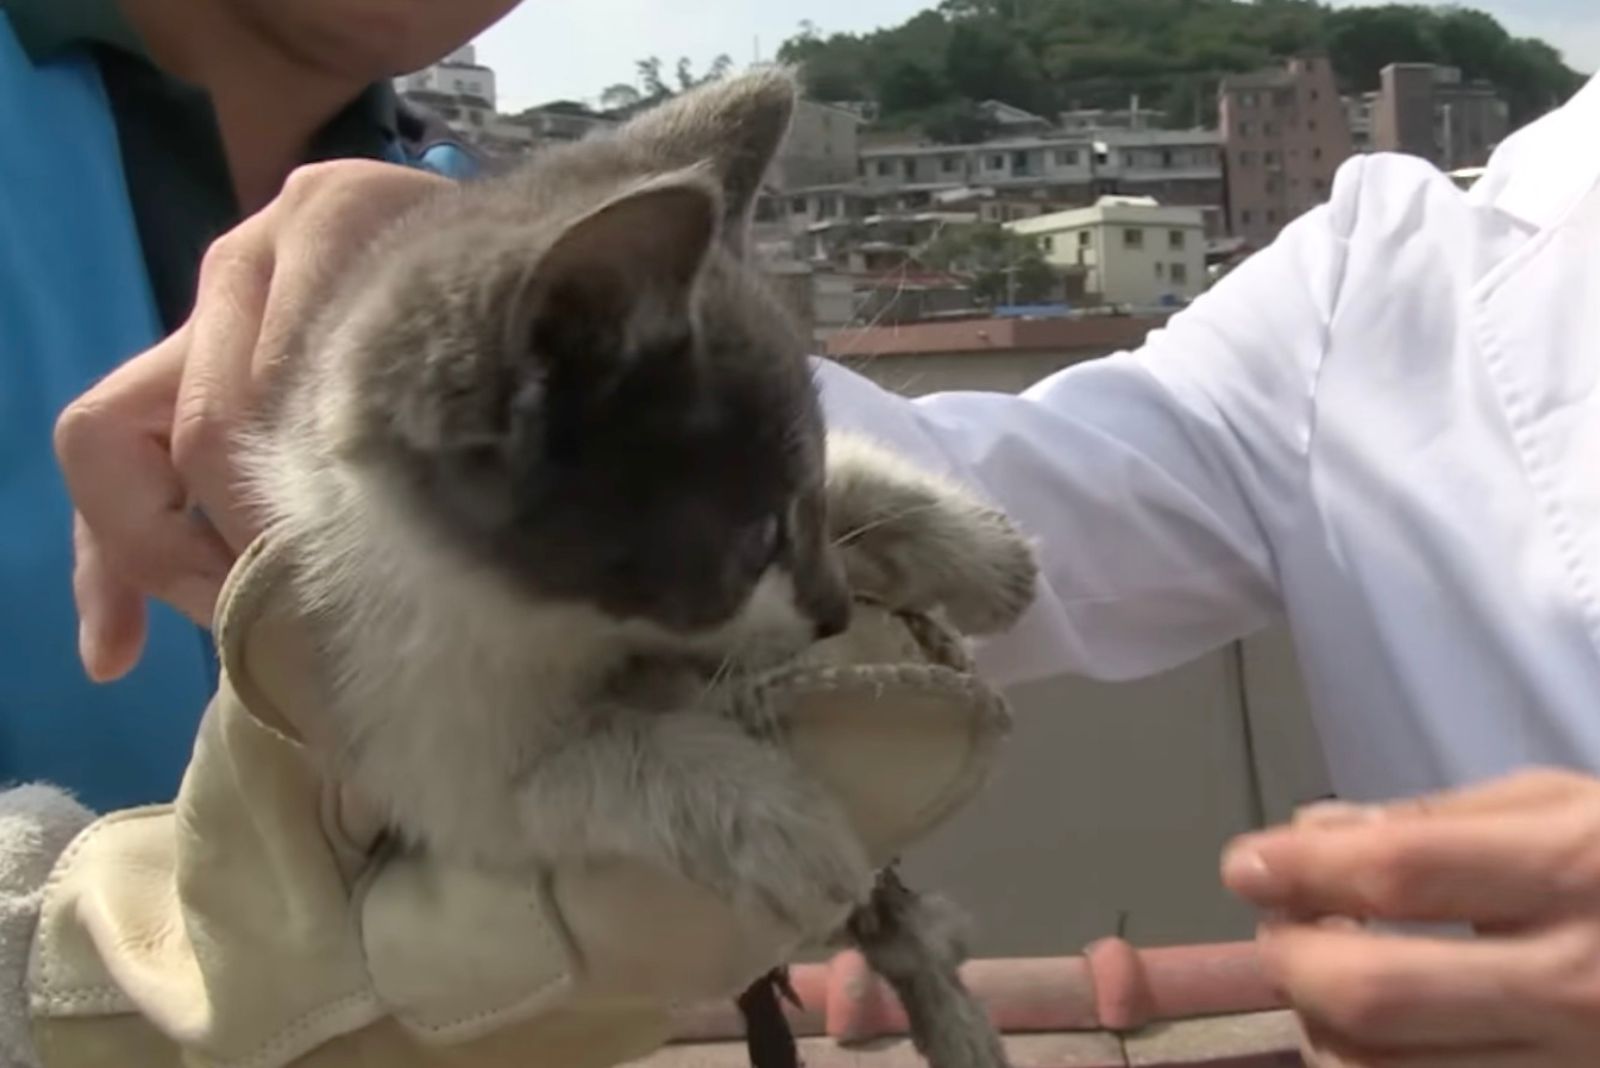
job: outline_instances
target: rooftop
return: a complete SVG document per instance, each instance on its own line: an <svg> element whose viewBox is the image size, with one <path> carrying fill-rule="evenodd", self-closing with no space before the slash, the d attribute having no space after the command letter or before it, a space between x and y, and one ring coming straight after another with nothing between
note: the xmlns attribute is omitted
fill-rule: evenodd
<svg viewBox="0 0 1600 1068"><path fill-rule="evenodd" d="M1033 1068L1218 1068L1299 1068L1298 1028L1258 969L1253 946L1248 943L1138 950L1118 938L1095 943L1078 957L973 961L963 969L963 977L1003 1035L1011 1064ZM905 1039L906 1019L894 996L855 953L843 953L827 963L795 966L791 976L802 1007L785 1007L807 1068L911 1068L922 1063ZM747 1068L741 1021L731 1005L714 1004L692 1011L681 1019L677 1042L641 1063L649 1068Z"/></svg>
<svg viewBox="0 0 1600 1068"><path fill-rule="evenodd" d="M1204 226L1204 213L1199 206L1161 205L1149 198L1120 198L1104 197L1094 205L1014 221L1006 225L1015 232L1025 234L1046 234L1062 230L1109 223L1128 223L1183 228L1200 228Z"/></svg>
<svg viewBox="0 0 1600 1068"><path fill-rule="evenodd" d="M1131 315L1097 314L1063 318L988 318L943 322L927 322L846 330L828 340L827 355L852 358L894 355L970 354L1032 352L1110 352L1137 347L1151 330L1165 324L1168 314Z"/></svg>

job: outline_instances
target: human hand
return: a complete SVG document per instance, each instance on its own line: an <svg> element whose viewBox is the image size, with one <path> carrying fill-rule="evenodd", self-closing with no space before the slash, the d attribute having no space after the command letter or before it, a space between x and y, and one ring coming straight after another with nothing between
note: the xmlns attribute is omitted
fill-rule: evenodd
<svg viewBox="0 0 1600 1068"><path fill-rule="evenodd" d="M258 531L242 500L235 462L235 438L262 383L282 358L291 336L350 259L398 215L449 181L419 170L363 160L314 164L294 171L273 203L216 241L204 256L193 314L171 337L125 363L67 407L56 424L55 446L74 504L74 592L80 618L80 654L89 675L100 682L122 677L138 663L146 633L146 597L163 599L203 626L210 625L223 580L237 555Z"/></svg>
<svg viewBox="0 0 1600 1068"><path fill-rule="evenodd" d="M1320 806L1292 826L1243 837L1229 848L1223 864L1224 880L1231 890L1272 914L1259 939L1262 964L1300 1016L1317 1063L1325 1068L1394 1066L1481 1068L1537 1068L1600 1063L1600 778L1539 770L1468 790L1380 807ZM1361 920L1468 924L1478 932L1474 939L1405 936L1362 930Z"/></svg>

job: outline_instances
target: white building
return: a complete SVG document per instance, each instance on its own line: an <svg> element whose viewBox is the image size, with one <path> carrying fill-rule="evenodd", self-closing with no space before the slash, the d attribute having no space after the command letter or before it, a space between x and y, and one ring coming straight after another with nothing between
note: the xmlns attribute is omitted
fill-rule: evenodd
<svg viewBox="0 0 1600 1068"><path fill-rule="evenodd" d="M1009 223L1008 230L1039 239L1048 262L1062 267L1080 267L1086 270L1085 290L1114 305L1148 307L1186 301L1198 296L1205 286L1205 221L1201 208L1160 205L1151 198L1101 197L1093 206Z"/></svg>
<svg viewBox="0 0 1600 1068"><path fill-rule="evenodd" d="M427 93L483 101L492 112L496 105L496 84L493 70L477 63L474 45L468 44L463 46L437 63L396 79L398 89L403 92Z"/></svg>

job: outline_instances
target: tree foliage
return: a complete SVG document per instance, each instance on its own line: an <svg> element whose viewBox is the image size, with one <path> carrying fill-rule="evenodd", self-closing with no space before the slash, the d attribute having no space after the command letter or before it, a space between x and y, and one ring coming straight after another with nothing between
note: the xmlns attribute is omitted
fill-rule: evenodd
<svg viewBox="0 0 1600 1068"><path fill-rule="evenodd" d="M716 56L702 74L696 74L688 57L679 57L669 81L661 57L652 56L636 61L636 84L618 83L603 90L600 97L601 107L608 110L617 109L625 110L656 104L701 85L722 79L733 70L732 58L724 54Z"/></svg>
<svg viewBox="0 0 1600 1068"><path fill-rule="evenodd" d="M963 278L972 286L975 297L984 304L1049 302L1059 296L1059 276L1046 260L1036 239L1014 233L997 224L974 224L948 228L926 246L917 257L926 265Z"/></svg>
<svg viewBox="0 0 1600 1068"><path fill-rule="evenodd" d="M1216 85L1221 75L1263 67L1284 56L1311 51L1328 53L1345 90L1374 89L1382 66L1398 61L1446 63L1497 85L1511 104L1513 121L1520 124L1548 110L1576 91L1583 81L1548 43L1512 37L1492 16L1471 9L1407 4L1332 9L1315 0L946 0L897 27L863 35L825 34L809 23L780 49L779 59L801 66L811 94L823 100L871 100L889 125L906 125L924 116L942 117L947 127L983 99L998 99L1046 114L1074 107L1122 107L1136 93L1144 106L1165 110L1172 125L1187 126L1213 120Z"/></svg>

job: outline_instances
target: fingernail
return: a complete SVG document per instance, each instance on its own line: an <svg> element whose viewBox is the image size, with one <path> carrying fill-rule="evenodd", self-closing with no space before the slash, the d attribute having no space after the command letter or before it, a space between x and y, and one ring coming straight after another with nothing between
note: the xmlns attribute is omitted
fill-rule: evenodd
<svg viewBox="0 0 1600 1068"><path fill-rule="evenodd" d="M1295 813L1294 822L1299 825L1328 827L1372 822L1383 817L1382 810L1374 806L1338 801L1324 801L1303 807Z"/></svg>
<svg viewBox="0 0 1600 1068"><path fill-rule="evenodd" d="M1256 849L1246 845L1232 847L1225 855L1222 870L1223 881L1233 891L1247 897L1271 897L1281 889L1280 881Z"/></svg>
<svg viewBox="0 0 1600 1068"><path fill-rule="evenodd" d="M100 644L93 628L87 620L82 620L79 625L78 634L78 647L80 659L90 680L96 682L101 681L99 677L100 663L102 658Z"/></svg>

